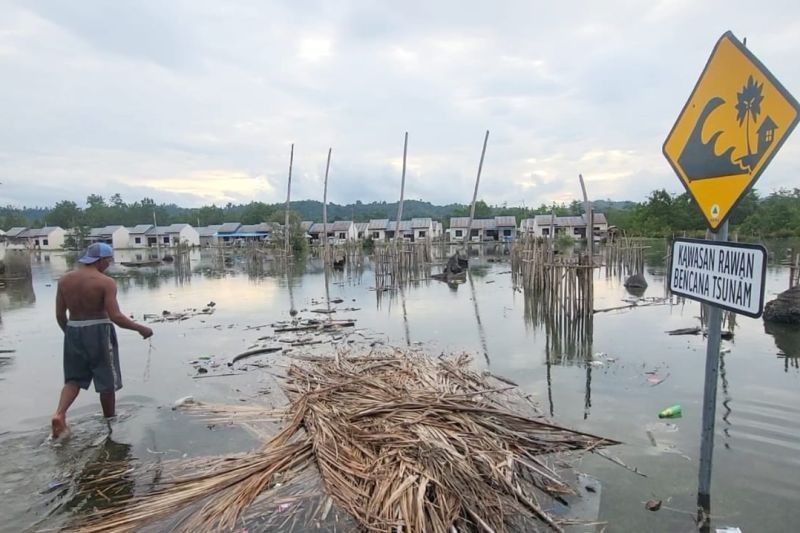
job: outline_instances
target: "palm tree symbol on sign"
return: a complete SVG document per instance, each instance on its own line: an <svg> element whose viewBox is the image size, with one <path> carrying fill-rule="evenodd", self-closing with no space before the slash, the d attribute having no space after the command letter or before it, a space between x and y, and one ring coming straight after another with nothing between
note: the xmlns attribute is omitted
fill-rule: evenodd
<svg viewBox="0 0 800 533"><path fill-rule="evenodd" d="M718 96L712 97L706 104L698 118L694 128L679 158L679 162L691 181L752 173L758 163L774 140L774 132L778 125L768 116L762 121L757 131L758 141L755 153L752 148L750 130L751 124L756 125L762 110L763 94L763 82L759 83L751 74L737 95L737 103L733 106L737 112L736 119L740 128L744 125L747 154L734 160L732 155L736 147L730 146L717 156L715 147L717 139L722 135L724 131L717 131L704 143L702 139L702 131L711 113L726 103L724 99Z"/></svg>

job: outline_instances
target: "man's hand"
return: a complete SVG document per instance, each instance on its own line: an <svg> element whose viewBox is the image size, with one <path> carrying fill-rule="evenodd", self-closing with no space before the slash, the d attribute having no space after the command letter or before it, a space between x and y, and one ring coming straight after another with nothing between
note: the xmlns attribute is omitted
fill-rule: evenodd
<svg viewBox="0 0 800 533"><path fill-rule="evenodd" d="M141 325L138 331L142 337L143 339L147 339L151 337L153 334L153 330L147 326Z"/></svg>

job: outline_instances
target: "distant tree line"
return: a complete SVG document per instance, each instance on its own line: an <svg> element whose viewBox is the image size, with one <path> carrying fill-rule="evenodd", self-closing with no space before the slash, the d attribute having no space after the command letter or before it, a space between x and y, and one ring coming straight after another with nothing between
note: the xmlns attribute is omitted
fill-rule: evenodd
<svg viewBox="0 0 800 533"><path fill-rule="evenodd" d="M117 193L107 199L95 194L88 196L84 207L66 199L50 207L21 208L10 206L0 209L0 227L6 230L15 226L40 227L44 225L60 226L64 228L98 227L115 224L130 225L153 223L154 213L158 224L187 223L197 226L235 222L250 224L265 222L282 222L284 218L284 203L268 204L261 202L205 206L198 208L186 208L171 204L157 204L149 198L127 203ZM593 202L593 210L606 214L609 223L631 235L662 236L684 233L701 233L705 228L704 218L688 194L671 194L662 189L653 191L644 202L598 200ZM800 235L800 188L778 190L762 198L754 189L745 195L729 219L733 229L743 234L773 237ZM542 204L537 207L510 207L504 204L492 206L481 200L476 203L475 216L481 218L511 214L519 220L540 214L579 215L584 211L583 203L578 201L558 204ZM363 203L357 200L354 204L342 205L332 203L328 205L328 220L351 220L365 222L371 219L395 219L397 211L397 202L379 202ZM450 217L469 216L469 206L461 204L436 205L420 200L405 200L404 205L404 218L429 217L439 220L447 227ZM322 219L322 205L320 201L304 200L291 203L293 218L318 222Z"/></svg>

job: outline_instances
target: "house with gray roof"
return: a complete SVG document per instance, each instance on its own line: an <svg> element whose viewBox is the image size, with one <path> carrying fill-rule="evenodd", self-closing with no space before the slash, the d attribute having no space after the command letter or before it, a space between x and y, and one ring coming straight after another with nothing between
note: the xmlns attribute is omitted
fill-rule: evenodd
<svg viewBox="0 0 800 533"><path fill-rule="evenodd" d="M115 249L121 249L128 248L130 239L129 229L121 225L110 225L105 227L91 228L86 240L89 244L100 242L111 245Z"/></svg>
<svg viewBox="0 0 800 533"><path fill-rule="evenodd" d="M28 229L17 235L18 239L22 240L21 244L25 245L28 248L36 250L62 250L65 241L66 231L62 228L58 226L46 226L42 228Z"/></svg>
<svg viewBox="0 0 800 533"><path fill-rule="evenodd" d="M153 228L153 224L140 224L128 229L129 238L127 247L133 249L148 248L148 241L147 232ZM152 244L155 245L155 239Z"/></svg>
<svg viewBox="0 0 800 533"><path fill-rule="evenodd" d="M564 235L579 239L585 239L588 231L587 216L583 214L579 216L556 216L546 215L537 215L532 219L524 219L521 223L520 229L523 234L539 237L546 237ZM608 230L608 223L604 213L593 213L593 222L592 233L595 239L599 239L605 236Z"/></svg>
<svg viewBox="0 0 800 533"><path fill-rule="evenodd" d="M450 228L447 230L448 240L452 242L463 242L469 232L470 242L510 242L515 239L517 229L515 216L497 216L490 218L474 218L468 232L466 227L469 223L469 217L452 217L450 220Z"/></svg>
<svg viewBox="0 0 800 533"><path fill-rule="evenodd" d="M200 244L201 247L206 247L213 246L217 245L217 232L223 225L218 224L216 225L210 225L196 228L198 232Z"/></svg>

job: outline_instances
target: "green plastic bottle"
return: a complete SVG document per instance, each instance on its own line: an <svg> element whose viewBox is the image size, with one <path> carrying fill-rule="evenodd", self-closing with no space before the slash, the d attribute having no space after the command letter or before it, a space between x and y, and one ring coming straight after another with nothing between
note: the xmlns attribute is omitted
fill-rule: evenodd
<svg viewBox="0 0 800 533"><path fill-rule="evenodd" d="M662 410L659 412L658 417L661 418L678 418L682 417L682 409L680 404L677 404Z"/></svg>

